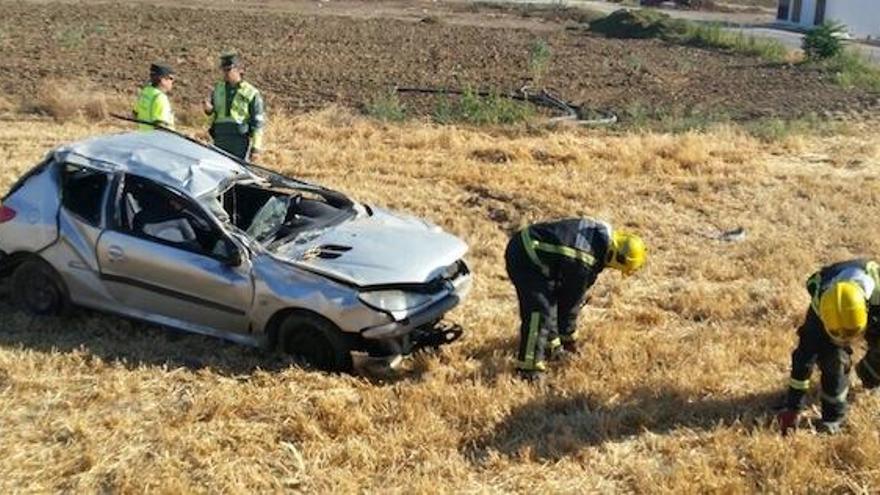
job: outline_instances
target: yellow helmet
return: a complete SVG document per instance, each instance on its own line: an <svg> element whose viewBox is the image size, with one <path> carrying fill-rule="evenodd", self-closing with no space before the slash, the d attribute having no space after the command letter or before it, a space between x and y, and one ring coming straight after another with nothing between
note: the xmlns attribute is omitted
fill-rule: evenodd
<svg viewBox="0 0 880 495"><path fill-rule="evenodd" d="M647 250L645 245L641 238L634 234L615 231L612 236L612 241L609 250L607 266L620 270L626 276L630 275L641 268L645 264L647 256Z"/></svg>
<svg viewBox="0 0 880 495"><path fill-rule="evenodd" d="M819 303L819 315L827 333L836 342L845 343L854 339L863 333L867 324L868 312L864 291L859 285L853 282L837 282L829 288L821 295Z"/></svg>

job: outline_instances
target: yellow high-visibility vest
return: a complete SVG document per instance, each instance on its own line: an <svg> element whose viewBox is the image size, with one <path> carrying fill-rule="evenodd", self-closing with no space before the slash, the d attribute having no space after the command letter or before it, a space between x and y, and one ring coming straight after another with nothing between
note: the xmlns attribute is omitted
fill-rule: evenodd
<svg viewBox="0 0 880 495"><path fill-rule="evenodd" d="M169 129L173 129L175 124L174 117L171 106L170 101L165 93L152 85L147 85L141 91L134 109L135 117L139 120L158 124ZM141 130L153 130L154 126L143 124L139 124L138 128Z"/></svg>
<svg viewBox="0 0 880 495"><path fill-rule="evenodd" d="M246 81L241 81L238 86L229 108L227 108L227 90L225 81L216 82L212 97L212 102L214 110L211 116L212 125L218 124L231 123L240 127L247 127L250 120L250 105L259 93L255 87ZM252 138L252 147L259 150L262 146L262 129L248 129Z"/></svg>

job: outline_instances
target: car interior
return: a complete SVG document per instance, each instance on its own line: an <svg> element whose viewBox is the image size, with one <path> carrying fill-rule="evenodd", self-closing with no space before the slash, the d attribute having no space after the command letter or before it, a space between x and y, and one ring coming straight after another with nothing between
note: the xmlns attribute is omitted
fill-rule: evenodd
<svg viewBox="0 0 880 495"><path fill-rule="evenodd" d="M229 215L233 225L246 232L251 237L261 243L270 243L274 240L288 237L297 233L328 226L343 220L353 214L350 208L335 206L316 194L298 191L270 189L249 184L236 184L223 195L223 207Z"/></svg>
<svg viewBox="0 0 880 495"><path fill-rule="evenodd" d="M70 164L65 164L62 170L62 204L64 208L82 219L92 226L99 226L101 221L101 209L105 191L109 182L109 175L103 172Z"/></svg>
<svg viewBox="0 0 880 495"><path fill-rule="evenodd" d="M222 233L206 219L202 211L186 198L166 188L147 179L130 175L126 176L119 206L119 219L120 229L140 237L145 237L188 250L213 256L223 256L226 252L226 240Z"/></svg>

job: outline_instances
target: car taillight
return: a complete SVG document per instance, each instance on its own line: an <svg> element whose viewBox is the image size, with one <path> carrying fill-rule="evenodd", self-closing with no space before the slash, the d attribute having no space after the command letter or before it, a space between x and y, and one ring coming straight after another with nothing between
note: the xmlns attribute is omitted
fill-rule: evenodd
<svg viewBox="0 0 880 495"><path fill-rule="evenodd" d="M16 211L9 207L0 205L0 223L4 223L14 219L16 215Z"/></svg>

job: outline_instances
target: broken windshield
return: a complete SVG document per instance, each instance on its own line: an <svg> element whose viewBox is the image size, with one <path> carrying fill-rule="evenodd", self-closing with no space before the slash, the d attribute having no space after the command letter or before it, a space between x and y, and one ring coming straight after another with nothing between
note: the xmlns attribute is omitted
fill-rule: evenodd
<svg viewBox="0 0 880 495"><path fill-rule="evenodd" d="M268 239L281 228L287 215L291 199L289 196L273 196L260 208L246 232L250 236L256 240L262 242Z"/></svg>

